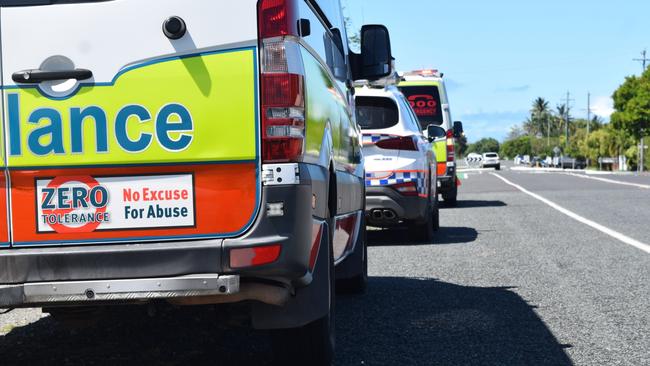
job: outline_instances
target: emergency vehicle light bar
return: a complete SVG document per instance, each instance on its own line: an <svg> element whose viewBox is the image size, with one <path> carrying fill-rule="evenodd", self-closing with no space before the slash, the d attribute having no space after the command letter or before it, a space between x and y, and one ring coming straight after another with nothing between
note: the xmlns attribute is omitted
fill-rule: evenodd
<svg viewBox="0 0 650 366"><path fill-rule="evenodd" d="M423 69L421 70L415 70L407 72L404 72L402 77L410 76L429 77L437 77L441 78L445 75L436 69Z"/></svg>

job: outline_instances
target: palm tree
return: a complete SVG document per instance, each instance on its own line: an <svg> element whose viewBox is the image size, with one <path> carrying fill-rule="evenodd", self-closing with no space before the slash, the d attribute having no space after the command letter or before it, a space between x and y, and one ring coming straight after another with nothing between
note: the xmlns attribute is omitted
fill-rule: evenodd
<svg viewBox="0 0 650 366"><path fill-rule="evenodd" d="M558 136L564 134L562 133L566 133L567 129L566 123L568 123L567 118L570 112L566 104L561 104L556 106L556 119Z"/></svg>
<svg viewBox="0 0 650 366"><path fill-rule="evenodd" d="M542 97L539 97L535 99L533 103L533 107L531 111L532 114L537 114L539 115L544 114L549 112L549 102L547 101Z"/></svg>
<svg viewBox="0 0 650 366"><path fill-rule="evenodd" d="M551 115L548 101L541 97L537 97L533 102L533 105L531 111L531 116L530 121L535 131L535 134L542 133L546 130L547 140L547 145L550 145L550 119Z"/></svg>

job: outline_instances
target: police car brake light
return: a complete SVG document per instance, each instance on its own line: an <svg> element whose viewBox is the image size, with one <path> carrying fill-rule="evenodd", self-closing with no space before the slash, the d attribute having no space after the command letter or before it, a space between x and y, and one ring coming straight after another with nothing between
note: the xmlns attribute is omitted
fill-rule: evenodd
<svg viewBox="0 0 650 366"><path fill-rule="evenodd" d="M381 140L375 144L378 148L393 150L418 151L418 147L414 136L405 136L401 137L397 137Z"/></svg>

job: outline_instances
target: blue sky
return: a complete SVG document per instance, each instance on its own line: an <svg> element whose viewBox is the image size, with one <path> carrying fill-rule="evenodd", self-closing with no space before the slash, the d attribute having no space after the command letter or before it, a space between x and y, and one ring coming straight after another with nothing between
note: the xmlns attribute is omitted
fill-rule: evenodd
<svg viewBox="0 0 650 366"><path fill-rule="evenodd" d="M610 95L623 81L625 76L642 72L641 64L631 59L640 58L640 52L646 47L650 53L650 0L550 0L540 1L518 0L400 0L342 0L356 28L364 24L385 24L391 32L393 51L399 71L423 68L436 68L445 73L453 118L464 122L466 133L470 142L485 137L493 137L502 140L512 126L525 120L534 98L542 95L554 107L566 97L567 91L571 92L572 115L585 118L587 107L587 92L592 94L592 110L606 119L612 113Z"/></svg>

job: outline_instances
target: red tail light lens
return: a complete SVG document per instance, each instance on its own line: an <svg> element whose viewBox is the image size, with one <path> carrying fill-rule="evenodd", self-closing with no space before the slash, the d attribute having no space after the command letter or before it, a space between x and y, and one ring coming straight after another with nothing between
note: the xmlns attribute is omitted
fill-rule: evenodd
<svg viewBox="0 0 650 366"><path fill-rule="evenodd" d="M455 157L455 153L454 140L453 132L451 129L447 131L446 141L447 161L449 162L453 162Z"/></svg>
<svg viewBox="0 0 650 366"><path fill-rule="evenodd" d="M299 160L303 152L305 123L304 116L304 80L302 75L283 73L262 74L262 98L263 152L263 162L287 162Z"/></svg>
<svg viewBox="0 0 650 366"><path fill-rule="evenodd" d="M259 6L259 24L260 38L264 39L266 38L290 35L298 36L297 24L298 6L296 0L262 0Z"/></svg>
<svg viewBox="0 0 650 366"><path fill-rule="evenodd" d="M403 137L399 137L387 139L382 140L376 143L376 146L383 149L396 150L417 151L418 147L414 136L405 136Z"/></svg>
<svg viewBox="0 0 650 366"><path fill-rule="evenodd" d="M263 105L269 107L304 106L303 93L303 80L301 75L282 73L274 73L270 74L263 74L262 81Z"/></svg>
<svg viewBox="0 0 650 366"><path fill-rule="evenodd" d="M267 246L262 246L250 248L244 248L232 249L230 252L230 267L234 269L247 267L258 266L274 262L279 258L281 250L281 245L269 245Z"/></svg>
<svg viewBox="0 0 650 366"><path fill-rule="evenodd" d="M259 32L261 55L261 107L262 129L262 158L264 163L296 162L301 160L304 148L305 123L304 72L302 68L302 61L297 50L298 44L289 39L268 39L286 36L298 36L298 0L260 0L258 10ZM298 58L289 62L288 57ZM292 51L289 57L286 50Z"/></svg>
<svg viewBox="0 0 650 366"><path fill-rule="evenodd" d="M418 194L417 187L415 182L408 182L406 183L402 183L391 186L394 189L404 196L417 196Z"/></svg>

